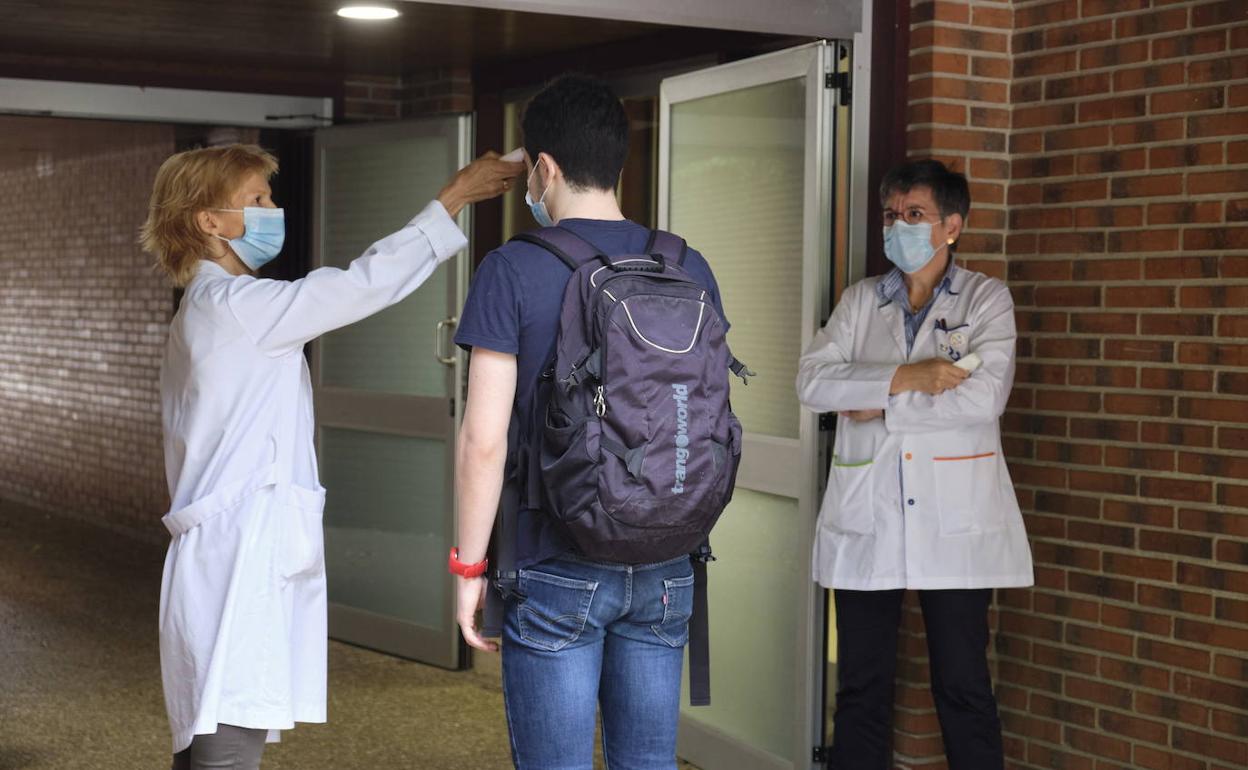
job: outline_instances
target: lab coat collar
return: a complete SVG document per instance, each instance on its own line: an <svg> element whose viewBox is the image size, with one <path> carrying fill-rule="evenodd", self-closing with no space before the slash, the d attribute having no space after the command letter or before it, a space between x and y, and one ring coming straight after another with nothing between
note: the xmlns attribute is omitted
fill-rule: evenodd
<svg viewBox="0 0 1248 770"><path fill-rule="evenodd" d="M195 277L203 276L206 277L231 277L231 274L220 265L212 260L205 259L201 259L198 263L197 271Z"/></svg>
<svg viewBox="0 0 1248 770"><path fill-rule="evenodd" d="M898 268L894 267L890 272L884 275L876 285L876 292L879 303L877 309L885 316L887 327L891 333L904 360L910 359L906 337L904 313L906 308L901 304L909 302L904 280L904 273ZM954 290L954 282L962 271L956 265L956 259L951 257L944 276L935 289L929 316L941 305L943 300L957 296L959 292ZM916 348L924 329L920 329L915 341Z"/></svg>
<svg viewBox="0 0 1248 770"><path fill-rule="evenodd" d="M942 322L944 315L952 310L952 305L958 301L958 294L950 290L937 294L932 301L927 317L916 333L914 348L919 349L920 344L926 344L928 337L933 334L936 322Z"/></svg>
<svg viewBox="0 0 1248 770"><path fill-rule="evenodd" d="M908 360L907 343L905 333L903 310L898 303L890 301L883 305L879 306L878 310L885 320L886 327L890 332L895 341L902 360Z"/></svg>

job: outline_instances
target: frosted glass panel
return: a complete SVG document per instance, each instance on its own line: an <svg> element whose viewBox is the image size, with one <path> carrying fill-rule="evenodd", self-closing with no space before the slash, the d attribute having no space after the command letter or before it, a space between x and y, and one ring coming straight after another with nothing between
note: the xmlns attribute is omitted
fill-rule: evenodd
<svg viewBox="0 0 1248 770"><path fill-rule="evenodd" d="M327 488L325 523L326 562L330 601L439 629L445 626L446 554L450 546L445 534L448 506L445 469L446 442L327 427L322 429L323 482Z"/></svg>
<svg viewBox="0 0 1248 770"><path fill-rule="evenodd" d="M688 673L686 669L682 701L687 716L714 727L735 738L787 759L792 759L796 707L793 691L794 672L791 652L798 623L796 598L802 585L803 566L794 555L809 551L807 545L799 542L801 530L796 500L738 488L731 503L714 530L712 542L717 561L708 566L708 579L712 704L708 707L688 708Z"/></svg>
<svg viewBox="0 0 1248 770"><path fill-rule="evenodd" d="M426 136L401 141L359 146L326 147L323 159L323 263L343 268L379 239L403 227L437 193L456 169L456 143L445 136ZM325 336L322 347L321 381L325 386L414 395L442 396L446 393L445 370L433 359L433 327L446 315L449 272L444 266L408 298L383 312Z"/></svg>
<svg viewBox="0 0 1248 770"><path fill-rule="evenodd" d="M791 438L799 437L799 412L794 385L800 352L803 213L803 180L805 168L805 78L800 78L672 105L671 120L669 229L682 235L707 258L717 278L728 318L734 324L728 338L734 355L759 373L746 389L733 377L733 406L748 432Z"/></svg>

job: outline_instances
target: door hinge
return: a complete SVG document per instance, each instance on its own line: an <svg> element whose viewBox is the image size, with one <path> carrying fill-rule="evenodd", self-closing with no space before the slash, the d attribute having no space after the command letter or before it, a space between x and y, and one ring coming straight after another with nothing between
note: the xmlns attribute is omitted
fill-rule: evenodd
<svg viewBox="0 0 1248 770"><path fill-rule="evenodd" d="M829 72L825 74L825 88L830 89L835 89L839 91L839 105L848 107L851 103L851 82L850 73L846 72Z"/></svg>
<svg viewBox="0 0 1248 770"><path fill-rule="evenodd" d="M831 746L814 746L812 754L812 761L817 764L825 764L830 761L831 751Z"/></svg>
<svg viewBox="0 0 1248 770"><path fill-rule="evenodd" d="M837 414L835 413L824 413L819 415L818 427L821 432L833 432L836 426Z"/></svg>
<svg viewBox="0 0 1248 770"><path fill-rule="evenodd" d="M452 398L448 399L449 403L449 415L453 420L456 416L456 399Z"/></svg>

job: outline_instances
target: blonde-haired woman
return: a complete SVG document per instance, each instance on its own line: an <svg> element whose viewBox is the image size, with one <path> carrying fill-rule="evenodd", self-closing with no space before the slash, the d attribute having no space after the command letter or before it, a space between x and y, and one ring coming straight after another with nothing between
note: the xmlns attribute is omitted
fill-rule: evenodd
<svg viewBox="0 0 1248 770"><path fill-rule="evenodd" d="M487 154L459 172L430 204L402 229L380 240L345 270L321 268L294 282L258 279L254 272L281 252L285 219L272 200L269 179L278 170L275 158L254 145L189 150L171 157L159 168L141 241L185 297L172 322L161 378L166 473L173 505L163 521L172 535L161 586L160 643L164 691L173 737L173 769L257 768L266 738L297 723L326 720L326 601L321 514L324 500L313 447L312 391L302 345L322 334L369 316L405 298L467 242L452 218L467 204L500 194L525 167Z"/></svg>

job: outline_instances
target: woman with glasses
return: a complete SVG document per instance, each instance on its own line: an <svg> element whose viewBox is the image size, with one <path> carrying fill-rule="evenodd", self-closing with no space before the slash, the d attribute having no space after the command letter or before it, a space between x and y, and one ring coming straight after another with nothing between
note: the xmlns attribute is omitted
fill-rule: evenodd
<svg viewBox="0 0 1248 770"><path fill-rule="evenodd" d="M834 590L838 639L838 677L831 767L837 770L885 770L891 767L894 681L903 592L915 588L922 608L930 657L932 689L951 770L991 770L1003 768L1001 728L986 659L992 589L1033 584L1030 549L1001 446L998 421L1006 406L1014 375L1016 335L1012 297L1002 281L955 265L953 252L970 210L967 179L935 161L919 161L892 169L881 183L885 254L895 268L850 286L801 359L797 387L801 403L816 412L838 412L832 465L814 546L814 575L821 585Z"/></svg>

